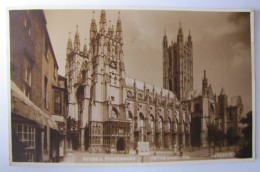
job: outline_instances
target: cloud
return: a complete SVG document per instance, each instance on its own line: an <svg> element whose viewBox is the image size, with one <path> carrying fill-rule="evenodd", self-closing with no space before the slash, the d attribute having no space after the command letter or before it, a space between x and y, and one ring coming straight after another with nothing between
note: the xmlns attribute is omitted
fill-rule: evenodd
<svg viewBox="0 0 260 172"><path fill-rule="evenodd" d="M250 65L250 52L247 47L243 42L232 42L231 45L231 51L232 55L231 62L231 67L234 72L241 72L245 69L247 69L247 66Z"/></svg>

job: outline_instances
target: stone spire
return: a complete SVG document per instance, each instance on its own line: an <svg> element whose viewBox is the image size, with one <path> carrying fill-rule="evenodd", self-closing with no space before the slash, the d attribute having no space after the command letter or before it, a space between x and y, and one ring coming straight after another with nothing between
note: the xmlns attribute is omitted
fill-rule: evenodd
<svg viewBox="0 0 260 172"><path fill-rule="evenodd" d="M113 24L111 27L111 20L109 20L108 34L112 37L113 37L114 31Z"/></svg>
<svg viewBox="0 0 260 172"><path fill-rule="evenodd" d="M188 44L191 48L192 44L192 38L190 33L190 29L189 31L188 40Z"/></svg>
<svg viewBox="0 0 260 172"><path fill-rule="evenodd" d="M212 88L211 84L209 84L208 91L209 96L212 96L213 94Z"/></svg>
<svg viewBox="0 0 260 172"><path fill-rule="evenodd" d="M78 30L78 24L76 27L76 31L74 41L74 51L77 52L80 50L80 42Z"/></svg>
<svg viewBox="0 0 260 172"><path fill-rule="evenodd" d="M69 55L72 51L73 50L72 46L71 33L72 32L69 32L69 36L67 46L67 55Z"/></svg>
<svg viewBox="0 0 260 172"><path fill-rule="evenodd" d="M168 41L166 32L166 28L164 31L163 42L163 48L168 48Z"/></svg>
<svg viewBox="0 0 260 172"><path fill-rule="evenodd" d="M177 38L177 42L179 43L183 43L183 31L181 25L181 21L179 24L179 28Z"/></svg>
<svg viewBox="0 0 260 172"><path fill-rule="evenodd" d="M90 28L90 39L93 40L91 39L95 38L97 31L97 27L95 19L95 13L93 10L93 14Z"/></svg>
<svg viewBox="0 0 260 172"><path fill-rule="evenodd" d="M190 30L189 29L188 41L189 41L193 40L191 38Z"/></svg>
<svg viewBox="0 0 260 172"><path fill-rule="evenodd" d="M99 24L100 30L99 29L100 34L105 34L106 30L105 31L106 27L106 14L105 10L102 10L101 12Z"/></svg>
<svg viewBox="0 0 260 172"><path fill-rule="evenodd" d="M87 49L86 38L85 41L83 49L83 54L86 55L87 55Z"/></svg>
<svg viewBox="0 0 260 172"><path fill-rule="evenodd" d="M206 70L204 70L204 76L202 82L202 91L204 96L207 95L208 89L208 80L206 76Z"/></svg>
<svg viewBox="0 0 260 172"><path fill-rule="evenodd" d="M120 16L120 12L118 12L117 29L116 27L116 37L121 43L123 38L122 35L122 26Z"/></svg>

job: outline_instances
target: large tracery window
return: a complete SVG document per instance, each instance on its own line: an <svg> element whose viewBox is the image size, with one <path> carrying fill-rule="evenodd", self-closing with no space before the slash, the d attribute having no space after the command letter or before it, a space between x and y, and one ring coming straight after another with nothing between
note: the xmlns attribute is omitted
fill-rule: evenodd
<svg viewBox="0 0 260 172"><path fill-rule="evenodd" d="M159 141L161 144L163 140L162 137L163 132L162 134L163 130L162 132L163 126L163 119L160 115L158 123L159 132L160 131Z"/></svg>
<svg viewBox="0 0 260 172"><path fill-rule="evenodd" d="M139 119L138 123L139 121L140 135L140 141L144 141L144 117L142 113L139 113Z"/></svg>

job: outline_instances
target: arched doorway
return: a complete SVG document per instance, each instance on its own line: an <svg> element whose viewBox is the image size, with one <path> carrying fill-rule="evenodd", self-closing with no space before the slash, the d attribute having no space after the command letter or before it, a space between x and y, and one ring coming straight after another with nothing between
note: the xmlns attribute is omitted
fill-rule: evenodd
<svg viewBox="0 0 260 172"><path fill-rule="evenodd" d="M119 138L117 141L116 147L117 151L124 151L125 149L125 140L123 138Z"/></svg>

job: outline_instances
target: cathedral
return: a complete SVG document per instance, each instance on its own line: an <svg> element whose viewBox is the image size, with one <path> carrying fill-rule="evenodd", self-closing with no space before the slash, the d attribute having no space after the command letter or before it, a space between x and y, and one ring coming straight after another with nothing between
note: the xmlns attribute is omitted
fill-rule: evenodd
<svg viewBox="0 0 260 172"><path fill-rule="evenodd" d="M209 123L212 123L225 134L230 130L236 135L241 135L241 127L239 122L243 112L243 106L241 96L229 97L226 95L223 87L218 97L213 92L211 84L208 84L208 80L206 75L206 71L204 69L204 76L202 80L202 90L193 90L193 44L190 32L186 40L184 40L183 32L180 24L177 37L177 41L172 41L170 45L168 45L168 39L165 31L162 44L163 50L163 87L173 92L182 103L182 104L186 106L191 116L190 130L191 138L191 146L201 146L205 147L208 143L207 138L207 132Z"/></svg>
<svg viewBox="0 0 260 172"><path fill-rule="evenodd" d="M238 121L243 109L241 97L231 98L231 99L226 96L223 89L218 97L213 94L211 86L208 83L205 72L202 84L202 93L193 90L193 45L191 33L185 42L181 24L178 31L177 42L172 42L169 46L166 31L162 40L163 55L163 89L126 76L123 48L123 37L122 24L119 12L115 29L111 24L111 20L107 25L106 12L102 9L99 21L99 26L97 26L94 14L91 22L89 43L88 47L85 39L83 49L80 48L80 38L77 27L76 30L74 40L69 37L67 45L67 52L65 74L68 84L68 116L74 119L78 122L79 137L78 136L79 149L91 152L105 152L110 153L121 151L132 154L148 151L167 150L177 153L182 148L189 148L192 146L207 146L206 137L207 133L206 126L207 121L211 119L224 130L232 127L239 131ZM68 140L69 146L73 140Z"/></svg>

